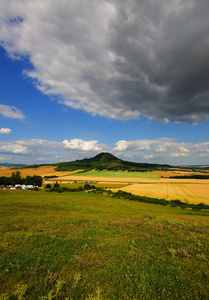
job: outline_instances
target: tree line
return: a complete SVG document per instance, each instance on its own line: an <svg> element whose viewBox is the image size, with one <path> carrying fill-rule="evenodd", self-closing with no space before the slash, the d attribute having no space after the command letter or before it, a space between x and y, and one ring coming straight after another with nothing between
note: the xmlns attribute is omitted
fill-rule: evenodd
<svg viewBox="0 0 209 300"><path fill-rule="evenodd" d="M169 178L180 179L209 179L209 175L194 174L192 175L186 175L176 176L172 176Z"/></svg>
<svg viewBox="0 0 209 300"><path fill-rule="evenodd" d="M42 185L43 179L41 176L37 175L31 176L27 176L24 178L22 177L20 172L18 171L14 172L13 172L11 177L8 177L4 176L0 177L0 185L5 185L3 186L12 185L20 184L31 185L41 187Z"/></svg>
<svg viewBox="0 0 209 300"><path fill-rule="evenodd" d="M119 190L116 192L99 187L95 187L94 185L86 184L82 187L76 188L60 187L59 183L55 183L53 188L49 183L45 188L50 192L56 192L60 193L67 192L72 192L87 191L98 194L102 194L111 196L114 198L123 199L127 199L127 200L140 202L152 204L156 204L165 206L178 207L183 209L202 210L209 210L209 205L203 203L195 204L184 202L181 201L177 199L171 200L162 199L154 198L143 196L135 195L131 193Z"/></svg>

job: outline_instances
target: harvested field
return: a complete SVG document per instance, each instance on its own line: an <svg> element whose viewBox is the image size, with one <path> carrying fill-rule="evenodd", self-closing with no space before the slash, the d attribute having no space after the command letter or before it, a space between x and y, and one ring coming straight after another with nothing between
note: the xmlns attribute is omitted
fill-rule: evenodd
<svg viewBox="0 0 209 300"><path fill-rule="evenodd" d="M37 168L22 168L16 169L4 168L0 168L0 176L11 176L13 171L20 171L22 176L23 177L36 175L45 176L50 176L55 175L60 177L45 180L45 184L50 183L58 182L68 186L75 182L79 185L87 182L99 186L108 187L114 189L119 189L139 195L156 198L163 198L167 200L176 199L186 202L197 204L201 202L209 205L209 180L189 179L176 179L166 178L165 174L173 177L176 171L169 172L167 171L141 172L126 172L119 171L115 172L111 171L97 171L93 170L88 172L76 174L78 172L82 170L60 172L56 172L54 166L42 166ZM163 178L158 178L157 176L163 176ZM89 175L97 175L95 176L87 176Z"/></svg>
<svg viewBox="0 0 209 300"><path fill-rule="evenodd" d="M157 171L159 170L155 171L152 171L152 172L157 174L158 178L167 178L175 176L183 176L200 175L209 175L209 172L205 171L206 172L192 172L191 170L187 171L175 170L171 170L165 171L161 170Z"/></svg>
<svg viewBox="0 0 209 300"><path fill-rule="evenodd" d="M69 172L71 171L65 172L56 172L55 169L57 167L53 166L39 166L41 167L31 168L16 168L18 169L12 168L8 168L6 167L0 168L0 177L3 176L7 176L7 177L11 176L13 172L19 171L20 172L22 177L26 177L27 175L31 176L38 175L43 177L45 176L49 176L53 175L60 176L69 175L77 173L80 170Z"/></svg>
<svg viewBox="0 0 209 300"><path fill-rule="evenodd" d="M200 181L196 180L196 183L185 183L177 181L175 182L144 183L138 184L132 184L126 187L121 188L121 190L132 193L138 195L156 198L160 199L163 198L167 200L171 200L178 199L184 202L192 203L196 204L201 203L209 204L209 184L199 180Z"/></svg>

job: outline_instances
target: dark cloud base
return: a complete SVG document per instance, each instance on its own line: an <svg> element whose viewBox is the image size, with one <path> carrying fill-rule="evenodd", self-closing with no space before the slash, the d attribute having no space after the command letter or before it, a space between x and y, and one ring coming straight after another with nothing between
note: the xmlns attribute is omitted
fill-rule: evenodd
<svg viewBox="0 0 209 300"><path fill-rule="evenodd" d="M46 0L40 5L40 1L12 0L0 4L0 44L14 59L18 56L28 56L35 70L26 71L27 75L37 82L37 86L43 93L51 96L60 95L60 102L76 109L83 109L91 113L117 119L131 119L136 118L141 114L151 119L162 122L178 122L197 123L208 118L209 114L209 87L208 83L209 73L209 20L208 16L209 8L209 2L190 0L181 1L171 0L147 1L143 0L85 1L78 0L74 1L63 0L55 1Z"/></svg>

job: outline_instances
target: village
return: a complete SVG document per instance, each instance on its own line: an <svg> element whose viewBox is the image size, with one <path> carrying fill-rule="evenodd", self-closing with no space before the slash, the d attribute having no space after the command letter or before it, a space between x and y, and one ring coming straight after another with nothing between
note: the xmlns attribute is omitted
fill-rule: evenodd
<svg viewBox="0 0 209 300"><path fill-rule="evenodd" d="M35 189L33 188L38 189L38 186L31 185L19 184L14 184L16 185L3 186L5 185L0 186L1 191L2 189L5 190L31 190Z"/></svg>

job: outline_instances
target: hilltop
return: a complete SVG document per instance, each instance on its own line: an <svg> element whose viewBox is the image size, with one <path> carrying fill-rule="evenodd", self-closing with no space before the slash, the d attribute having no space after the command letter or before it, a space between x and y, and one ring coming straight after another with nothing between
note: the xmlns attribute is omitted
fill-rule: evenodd
<svg viewBox="0 0 209 300"><path fill-rule="evenodd" d="M125 161L116 157L110 153L104 152L101 153L92 158L85 158L83 159L70 162L66 162L58 163L56 165L56 171L70 171L78 169L90 170L93 169L101 170L105 169L110 170L124 170L137 171L154 170L164 168L169 165L150 164L146 163L137 163L133 162Z"/></svg>

